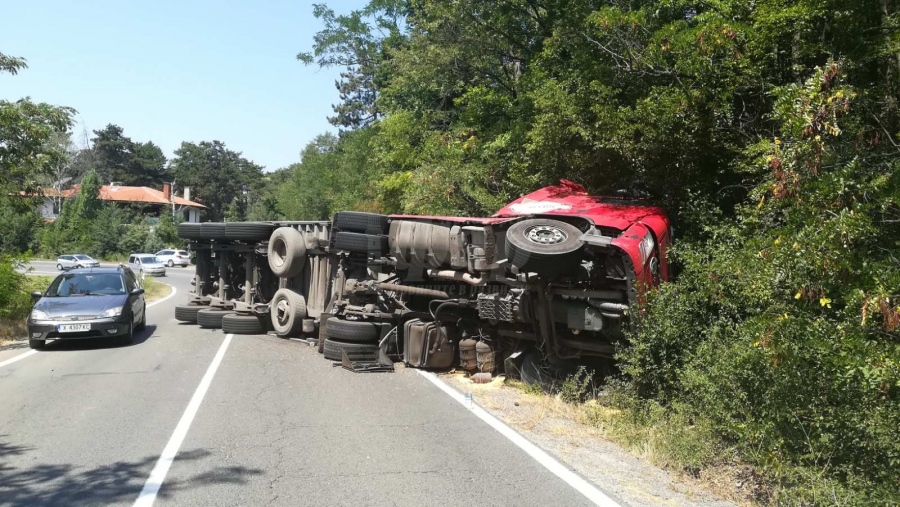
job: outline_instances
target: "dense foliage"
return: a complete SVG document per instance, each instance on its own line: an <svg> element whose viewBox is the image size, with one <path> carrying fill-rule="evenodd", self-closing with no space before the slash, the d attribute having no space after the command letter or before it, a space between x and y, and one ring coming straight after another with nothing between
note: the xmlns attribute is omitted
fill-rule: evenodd
<svg viewBox="0 0 900 507"><path fill-rule="evenodd" d="M641 405L712 429L722 445L753 465L771 485L772 500L784 504L894 504L900 501L900 335L898 329L900 294L900 113L900 4L892 0L782 0L738 1L642 0L630 2L583 0L514 0L499 2L419 0L374 0L362 11L339 16L322 5L314 10L325 25L301 61L344 68L334 122L346 131L311 142L277 203L288 217L323 218L349 205L374 211L472 214L491 213L510 198L563 177L579 181L600 194L623 188L647 191L669 210L680 237L672 259L681 270L679 279L652 296L621 359L628 393Z"/></svg>

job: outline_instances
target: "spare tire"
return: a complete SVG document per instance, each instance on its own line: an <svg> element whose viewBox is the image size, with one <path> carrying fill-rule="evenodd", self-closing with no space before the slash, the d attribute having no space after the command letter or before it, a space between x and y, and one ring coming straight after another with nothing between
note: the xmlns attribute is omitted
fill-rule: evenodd
<svg viewBox="0 0 900 507"><path fill-rule="evenodd" d="M302 322L307 316L306 302L304 297L291 289L284 288L277 291L271 300L270 311L272 325L277 335L282 337L286 337L298 334L302 328Z"/></svg>
<svg viewBox="0 0 900 507"><path fill-rule="evenodd" d="M225 224L225 231L227 239L238 241L251 241L249 242L264 241L269 239L274 228L273 224L265 222L229 222Z"/></svg>
<svg viewBox="0 0 900 507"><path fill-rule="evenodd" d="M268 249L268 257L270 268L276 276L290 278L302 273L306 256L306 246L303 234L299 231L290 227L280 227L273 232L269 240Z"/></svg>
<svg viewBox="0 0 900 507"><path fill-rule="evenodd" d="M387 215L361 212L343 211L336 214L334 220L334 228L343 231L364 233L377 235L386 233L388 226L388 219Z"/></svg>
<svg viewBox="0 0 900 507"><path fill-rule="evenodd" d="M235 314L224 315L221 320L221 327L223 332L227 334L232 334L253 335L266 333L266 325L262 317L254 314Z"/></svg>
<svg viewBox="0 0 900 507"><path fill-rule="evenodd" d="M324 357L329 360L338 361L342 361L342 352L346 352L350 361L368 361L375 362L378 358L378 346L374 344L347 343L326 339L324 343Z"/></svg>
<svg viewBox="0 0 900 507"><path fill-rule="evenodd" d="M179 321L193 323L197 323L197 313L202 310L210 307L203 305L182 305L175 307L175 319Z"/></svg>
<svg viewBox="0 0 900 507"><path fill-rule="evenodd" d="M369 321L354 321L337 318L333 318L329 320L326 332L326 338L346 343L377 343L380 337L381 326L377 323Z"/></svg>
<svg viewBox="0 0 900 507"><path fill-rule="evenodd" d="M233 310L214 308L205 308L197 312L197 324L203 328L217 329L222 327L222 318L226 315L234 314Z"/></svg>
<svg viewBox="0 0 900 507"><path fill-rule="evenodd" d="M338 232L335 234L334 249L343 251L365 253L380 257L388 252L388 237L385 235L376 235L351 232Z"/></svg>
<svg viewBox="0 0 900 507"><path fill-rule="evenodd" d="M557 220L539 218L523 220L512 225L506 233L506 253L510 263L522 272L533 272L545 277L551 277L571 273L580 265L581 251L584 245L581 239L582 232L573 225Z"/></svg>

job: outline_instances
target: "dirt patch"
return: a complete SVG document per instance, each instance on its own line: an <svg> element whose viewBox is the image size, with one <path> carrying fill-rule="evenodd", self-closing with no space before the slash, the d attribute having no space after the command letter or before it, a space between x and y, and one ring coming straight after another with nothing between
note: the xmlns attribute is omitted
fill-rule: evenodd
<svg viewBox="0 0 900 507"><path fill-rule="evenodd" d="M703 507L732 507L740 504L724 499L701 480L664 470L649 463L653 461L652 449L630 451L612 442L606 437L602 428L593 427L583 423L583 407L562 402L558 397L541 394L531 394L521 389L505 384L503 377L497 377L487 384L475 384L462 373L449 373L439 377L459 391L472 393L476 403L518 431L532 442L551 453L574 470L597 485L603 490L632 507L680 506ZM716 476L722 480L737 480L729 476Z"/></svg>

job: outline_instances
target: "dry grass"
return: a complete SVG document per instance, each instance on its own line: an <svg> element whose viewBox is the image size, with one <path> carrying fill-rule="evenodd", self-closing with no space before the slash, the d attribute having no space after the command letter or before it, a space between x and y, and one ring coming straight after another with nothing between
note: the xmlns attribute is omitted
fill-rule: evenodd
<svg viewBox="0 0 900 507"><path fill-rule="evenodd" d="M143 287L145 291L145 297L148 303L149 302L163 298L169 295L172 289L172 287L151 277L145 277L143 281Z"/></svg>

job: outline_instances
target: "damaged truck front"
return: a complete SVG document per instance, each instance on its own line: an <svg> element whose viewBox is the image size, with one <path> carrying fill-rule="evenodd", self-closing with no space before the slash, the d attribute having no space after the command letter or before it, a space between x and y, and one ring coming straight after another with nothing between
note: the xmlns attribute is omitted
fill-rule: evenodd
<svg viewBox="0 0 900 507"><path fill-rule="evenodd" d="M671 237L666 214L661 209L625 199L589 196L580 185L565 180L517 199L489 218L394 215L389 216L352 212L338 213L334 220L332 249L340 261L323 348L334 357L348 344L345 337L346 322L377 326L378 345L414 366L439 369L458 364L464 370L491 373L513 364L526 375L539 373L536 364L566 364L567 360L612 356L631 307L645 289L669 278L665 252ZM333 325L342 329L339 337L327 329ZM358 344L352 343L353 352L359 352Z"/></svg>

